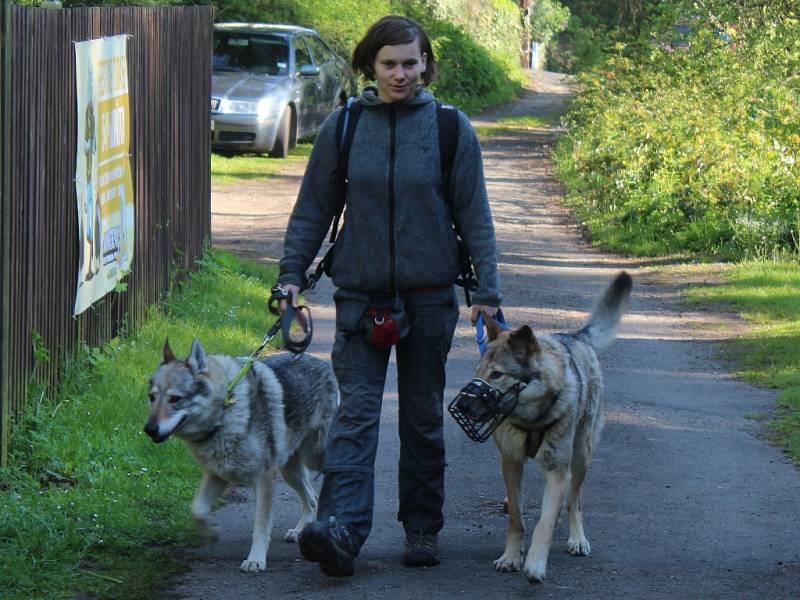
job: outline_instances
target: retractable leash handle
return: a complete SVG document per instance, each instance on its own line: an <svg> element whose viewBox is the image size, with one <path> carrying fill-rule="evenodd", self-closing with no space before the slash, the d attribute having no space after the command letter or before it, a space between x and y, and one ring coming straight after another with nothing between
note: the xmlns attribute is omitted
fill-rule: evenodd
<svg viewBox="0 0 800 600"><path fill-rule="evenodd" d="M261 343L247 358L240 369L229 383L222 407L227 408L237 401L233 394L236 387L248 373L267 345L278 333L282 333L284 347L295 355L299 355L307 349L311 342L313 334L313 323L309 309L305 304L294 308L292 293L287 291L277 284L272 290L272 294L268 302L269 311L279 317L266 333ZM296 318L305 333L305 338L296 341L291 335L291 324ZM282 300L287 300L287 305L283 315L281 317L277 304Z"/></svg>
<svg viewBox="0 0 800 600"><path fill-rule="evenodd" d="M483 313L479 313L479 315L475 325L476 331L476 342L478 345L481 357L485 353L487 345L488 345L486 325L483 317ZM507 325L501 308L497 312L493 318L503 329L508 330L509 326Z"/></svg>

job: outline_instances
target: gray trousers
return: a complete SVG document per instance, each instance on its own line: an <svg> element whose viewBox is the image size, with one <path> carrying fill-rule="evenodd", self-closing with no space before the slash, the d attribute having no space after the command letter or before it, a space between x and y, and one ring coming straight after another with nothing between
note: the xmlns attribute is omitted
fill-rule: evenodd
<svg viewBox="0 0 800 600"><path fill-rule="evenodd" d="M443 393L445 385L445 365L458 318L458 309L454 288L404 294L410 325L410 334L396 346L398 377L400 454L399 459L399 503L398 520L402 522L406 531L438 532L443 526L444 478L445 452L443 434ZM336 336L332 354L332 363L340 388L341 402L326 446L324 474L317 519L324 522L334 515L338 523L347 527L357 552L371 531L374 499L374 466L378 442L380 416L386 373L391 351L378 349L369 343L358 325L368 303L358 294L340 290L334 296L336 303Z"/></svg>

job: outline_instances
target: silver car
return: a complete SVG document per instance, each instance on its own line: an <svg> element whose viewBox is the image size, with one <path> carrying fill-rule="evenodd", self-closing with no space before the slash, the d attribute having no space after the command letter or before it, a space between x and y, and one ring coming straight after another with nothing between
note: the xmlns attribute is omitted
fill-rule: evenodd
<svg viewBox="0 0 800 600"><path fill-rule="evenodd" d="M225 23L215 25L214 40L211 108L212 149L226 152L267 152L270 156L284 158L297 140L315 135L325 117L337 106L344 103L351 88L352 76L348 64L331 50L314 30L292 26L249 23Z"/></svg>

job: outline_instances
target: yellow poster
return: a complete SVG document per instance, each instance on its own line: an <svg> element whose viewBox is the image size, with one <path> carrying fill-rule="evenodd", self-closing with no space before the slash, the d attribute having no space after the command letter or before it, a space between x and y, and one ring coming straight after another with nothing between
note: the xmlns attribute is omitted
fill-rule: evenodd
<svg viewBox="0 0 800 600"><path fill-rule="evenodd" d="M75 43L78 126L76 176L79 246L80 244L78 282L74 314L80 314L114 288L129 270L133 256L134 234L134 200L129 156L130 138L130 111L126 52L127 36L121 35Z"/></svg>

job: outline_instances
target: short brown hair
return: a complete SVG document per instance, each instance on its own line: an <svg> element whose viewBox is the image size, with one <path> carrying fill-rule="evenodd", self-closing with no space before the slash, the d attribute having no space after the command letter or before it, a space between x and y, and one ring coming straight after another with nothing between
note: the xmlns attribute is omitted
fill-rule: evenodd
<svg viewBox="0 0 800 600"><path fill-rule="evenodd" d="M425 72L421 76L422 84L426 86L434 81L437 70L436 63L431 43L426 33L416 21L410 18L396 15L389 15L382 18L371 26L364 37L358 44L353 52L352 65L354 71L362 73L366 79L372 80L376 79L373 67L377 53L385 46L404 45L418 40L421 52L427 55Z"/></svg>

